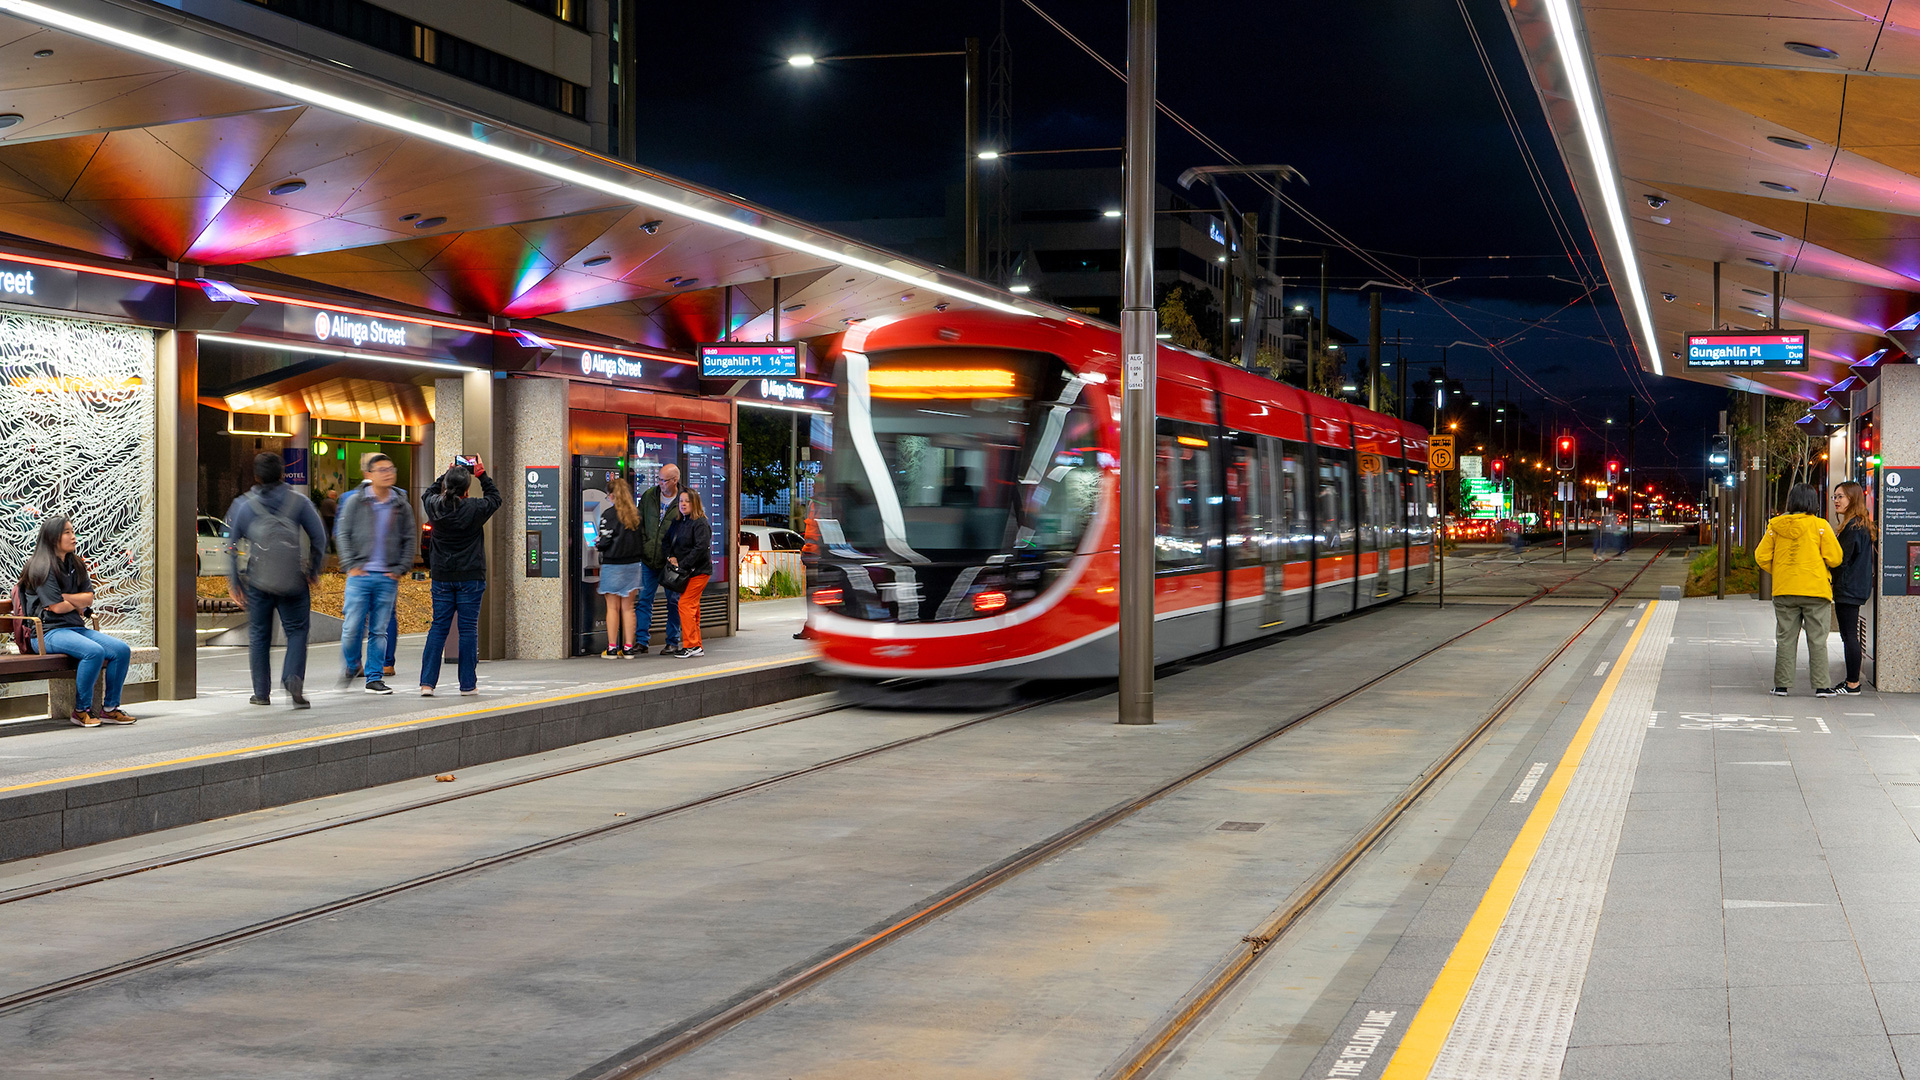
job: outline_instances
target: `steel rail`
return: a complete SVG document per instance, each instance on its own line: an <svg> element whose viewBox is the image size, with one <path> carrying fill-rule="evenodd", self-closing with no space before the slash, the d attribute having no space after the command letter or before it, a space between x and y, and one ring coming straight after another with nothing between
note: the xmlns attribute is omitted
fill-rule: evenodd
<svg viewBox="0 0 1920 1080"><path fill-rule="evenodd" d="M1261 747L1310 720L1340 706L1469 636L1606 564L1601 563L1576 572L1560 584L1517 603L1147 793L1117 805L1033 845L934 896L861 939L834 948L798 970L737 996L732 1002L659 1031L628 1050L576 1075L575 1080L634 1080L708 1043L719 1035L962 904L985 893ZM1477 738L1538 676L1536 672L1512 692L1466 741ZM1611 608L1611 600L1555 651L1550 664ZM1611 588L1615 601L1671 546L1671 539L1626 584ZM1425 774L1421 789L1462 751L1458 747Z"/></svg>
<svg viewBox="0 0 1920 1080"><path fill-rule="evenodd" d="M1506 694L1468 734L1430 766L1294 899L1240 941L1176 1006L1167 1022L1135 1042L1127 1055L1101 1075L1099 1080L1134 1080L1161 1064L1181 1037L1252 967L1267 948L1311 910L1449 768L1469 751L1536 682L1605 614L1620 597L1672 547L1673 537L1623 584L1612 588L1614 596ZM1606 564L1597 563L1582 574Z"/></svg>

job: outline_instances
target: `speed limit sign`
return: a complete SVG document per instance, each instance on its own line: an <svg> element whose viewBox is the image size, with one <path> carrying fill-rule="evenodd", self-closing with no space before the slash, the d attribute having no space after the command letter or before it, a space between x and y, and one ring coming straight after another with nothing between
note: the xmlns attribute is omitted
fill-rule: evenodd
<svg viewBox="0 0 1920 1080"><path fill-rule="evenodd" d="M1455 468L1454 437L1450 435L1430 435L1429 464L1434 471L1451 471Z"/></svg>

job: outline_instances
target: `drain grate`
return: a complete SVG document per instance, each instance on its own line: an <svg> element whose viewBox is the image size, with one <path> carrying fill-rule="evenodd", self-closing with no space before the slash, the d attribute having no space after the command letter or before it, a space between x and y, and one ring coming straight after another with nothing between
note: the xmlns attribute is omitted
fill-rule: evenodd
<svg viewBox="0 0 1920 1080"><path fill-rule="evenodd" d="M1217 831L1254 832L1264 828L1267 823L1262 822L1228 821L1218 826Z"/></svg>

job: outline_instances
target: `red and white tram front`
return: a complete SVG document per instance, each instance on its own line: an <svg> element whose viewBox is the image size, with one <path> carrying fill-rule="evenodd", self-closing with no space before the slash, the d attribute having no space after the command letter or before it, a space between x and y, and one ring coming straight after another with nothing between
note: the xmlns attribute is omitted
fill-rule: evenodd
<svg viewBox="0 0 1920 1080"><path fill-rule="evenodd" d="M1104 445L1100 417L1107 412L1106 375L1074 371L1060 356L1023 348L967 344L931 344L899 327L894 333L850 332L839 354L833 435L809 525L808 581L812 624L829 670L869 677L987 673L1018 666L1024 674L1094 674L1111 669L1112 657L1067 659L1112 622L1106 608L1113 562L1081 555L1106 503L1111 455Z"/></svg>

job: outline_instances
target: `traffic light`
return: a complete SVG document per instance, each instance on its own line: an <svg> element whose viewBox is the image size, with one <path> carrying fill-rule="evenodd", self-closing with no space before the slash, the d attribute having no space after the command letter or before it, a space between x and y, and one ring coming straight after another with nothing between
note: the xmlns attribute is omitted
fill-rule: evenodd
<svg viewBox="0 0 1920 1080"><path fill-rule="evenodd" d="M1502 459L1496 459L1491 463L1492 471L1492 478L1496 481L1502 481L1504 477L1506 462Z"/></svg>
<svg viewBox="0 0 1920 1080"><path fill-rule="evenodd" d="M1606 466L1607 476L1609 484L1617 482L1619 477L1620 462L1616 459L1608 459Z"/></svg>
<svg viewBox="0 0 1920 1080"><path fill-rule="evenodd" d="M1555 469L1562 472L1572 472L1576 467L1576 454L1575 441L1572 436L1563 434L1556 440Z"/></svg>
<svg viewBox="0 0 1920 1080"><path fill-rule="evenodd" d="M1730 461L1730 441L1726 433L1714 436L1709 450L1708 459L1709 470L1716 483L1724 484Z"/></svg>

